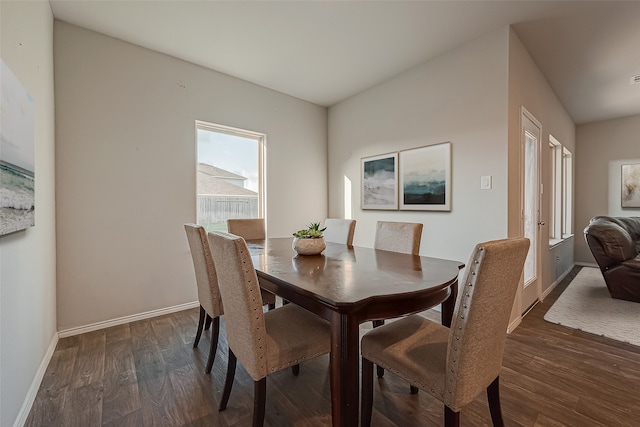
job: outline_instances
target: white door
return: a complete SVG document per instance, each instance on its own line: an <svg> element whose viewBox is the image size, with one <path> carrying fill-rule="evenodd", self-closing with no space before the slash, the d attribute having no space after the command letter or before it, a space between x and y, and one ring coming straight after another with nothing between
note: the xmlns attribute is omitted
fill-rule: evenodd
<svg viewBox="0 0 640 427"><path fill-rule="evenodd" d="M524 267L524 279L521 292L521 314L526 313L539 299L541 295L540 266L540 257L542 240L540 236L540 231L543 224L540 213L541 203L540 163L541 135L541 125L529 112L522 108L521 150L522 180L523 184L521 205L522 209L522 234L529 239L531 243Z"/></svg>

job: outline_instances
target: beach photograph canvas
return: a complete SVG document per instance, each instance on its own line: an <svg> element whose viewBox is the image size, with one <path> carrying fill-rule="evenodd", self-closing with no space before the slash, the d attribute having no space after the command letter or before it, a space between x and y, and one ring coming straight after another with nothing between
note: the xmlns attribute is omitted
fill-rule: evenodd
<svg viewBox="0 0 640 427"><path fill-rule="evenodd" d="M34 168L34 101L27 91L4 61L0 60L0 236L24 229L35 225Z"/></svg>
<svg viewBox="0 0 640 427"><path fill-rule="evenodd" d="M451 143L444 143L401 151L399 155L400 203L400 210L430 210L449 211L451 196Z"/></svg>
<svg viewBox="0 0 640 427"><path fill-rule="evenodd" d="M397 162L397 153L392 153L368 157L362 159L362 184L361 195L362 193L361 205L362 209L370 209L397 210L398 206L397 173L398 175Z"/></svg>
<svg viewBox="0 0 640 427"><path fill-rule="evenodd" d="M629 164L627 165L622 165L622 208L640 208L640 164Z"/></svg>

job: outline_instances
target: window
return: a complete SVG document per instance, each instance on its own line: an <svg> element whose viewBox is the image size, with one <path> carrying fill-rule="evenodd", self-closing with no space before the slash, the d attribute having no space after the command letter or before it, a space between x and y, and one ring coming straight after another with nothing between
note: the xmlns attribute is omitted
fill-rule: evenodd
<svg viewBox="0 0 640 427"><path fill-rule="evenodd" d="M549 140L550 177L551 187L550 195L549 236L551 244L557 243L559 241L572 235L572 157L571 152L564 147L557 139L550 135Z"/></svg>
<svg viewBox="0 0 640 427"><path fill-rule="evenodd" d="M197 223L203 225L207 231L227 231L226 220L230 218L264 218L264 148L266 135L258 133L204 122L196 120L197 158Z"/></svg>
<svg viewBox="0 0 640 427"><path fill-rule="evenodd" d="M562 145L551 135L549 143L551 185L550 194L549 231L551 240L562 239L562 222L561 211L562 201Z"/></svg>
<svg viewBox="0 0 640 427"><path fill-rule="evenodd" d="M572 156L570 151L563 147L562 157L563 163L562 187L563 189L563 204L562 209L563 213L562 228L562 238L570 237L573 233L572 228L572 167L573 169L572 160Z"/></svg>

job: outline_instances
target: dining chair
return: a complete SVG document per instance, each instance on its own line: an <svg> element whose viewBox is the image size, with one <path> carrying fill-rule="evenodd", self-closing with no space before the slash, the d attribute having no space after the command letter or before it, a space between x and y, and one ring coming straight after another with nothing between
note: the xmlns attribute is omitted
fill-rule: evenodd
<svg viewBox="0 0 640 427"><path fill-rule="evenodd" d="M352 247L356 223L356 220L350 219L346 219L326 218L324 224L325 230L323 233L325 242L330 242L344 244Z"/></svg>
<svg viewBox="0 0 640 427"><path fill-rule="evenodd" d="M419 223L400 222L378 221L376 225L376 230L374 244L375 249L418 255L420 250L422 230L423 230L423 224Z"/></svg>
<svg viewBox="0 0 640 427"><path fill-rule="evenodd" d="M205 372L210 373L215 359L220 327L220 318L224 313L219 290L216 272L212 257L206 230L201 225L188 223L184 225L191 253L195 271L197 289L200 306L198 325L193 348L198 346L203 330L208 330L212 324L211 339L209 354ZM267 296L265 304L275 303L275 296L265 291Z"/></svg>
<svg viewBox="0 0 640 427"><path fill-rule="evenodd" d="M261 240L266 238L265 223L263 218L245 218L241 219L228 219L227 224L228 232L242 237L246 240Z"/></svg>
<svg viewBox="0 0 640 427"><path fill-rule="evenodd" d="M225 233L209 232L209 239L216 268L225 311L227 338L229 349L228 368L219 408L220 412L226 409L234 380L236 366L238 359L254 382L253 427L262 426L264 422L266 394L266 377L270 374L322 355L329 353L331 348L330 327L328 322L300 307L294 304L289 304L267 312L263 312L258 280L246 242L242 237Z"/></svg>
<svg viewBox="0 0 640 427"><path fill-rule="evenodd" d="M384 250L415 255L419 255L423 225L422 223L397 222L383 221L377 221L374 243L374 249ZM385 321L382 319L372 321L374 328L384 325ZM377 370L378 377L383 377L384 373L384 369L378 365ZM418 389L411 388L412 393L416 393Z"/></svg>
<svg viewBox="0 0 640 427"><path fill-rule="evenodd" d="M195 224L184 224L185 229L195 270L198 298L200 306L198 326L193 346L193 348L197 348L204 327L206 330L211 322L213 325L209 354L205 372L210 374L215 357L219 334L219 319L223 314L223 309L218 286L216 273L205 229L201 225Z"/></svg>
<svg viewBox="0 0 640 427"><path fill-rule="evenodd" d="M361 406L362 426L370 426L373 402L373 364L383 367L444 403L444 416L445 426L459 426L460 410L486 389L493 426L503 426L499 392L499 379L508 324L514 300L529 247L529 240L525 238L511 238L478 244L473 251L466 269L450 328L417 315L413 315L374 329L364 335L361 341L362 371L362 397Z"/></svg>
<svg viewBox="0 0 640 427"><path fill-rule="evenodd" d="M265 223L264 218L252 218L246 219L227 219L227 228L229 233L242 237L246 240L262 240L266 238ZM275 309L276 299L275 295L263 289L261 289L262 298L265 305L268 305L269 310Z"/></svg>

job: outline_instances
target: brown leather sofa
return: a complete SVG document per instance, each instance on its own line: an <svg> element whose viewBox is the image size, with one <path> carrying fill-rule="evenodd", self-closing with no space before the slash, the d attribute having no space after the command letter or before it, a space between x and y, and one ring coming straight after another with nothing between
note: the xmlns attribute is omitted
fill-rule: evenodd
<svg viewBox="0 0 640 427"><path fill-rule="evenodd" d="M598 216L591 219L590 223L584 230L585 239L602 273L611 297L640 303L640 217L618 217Z"/></svg>

